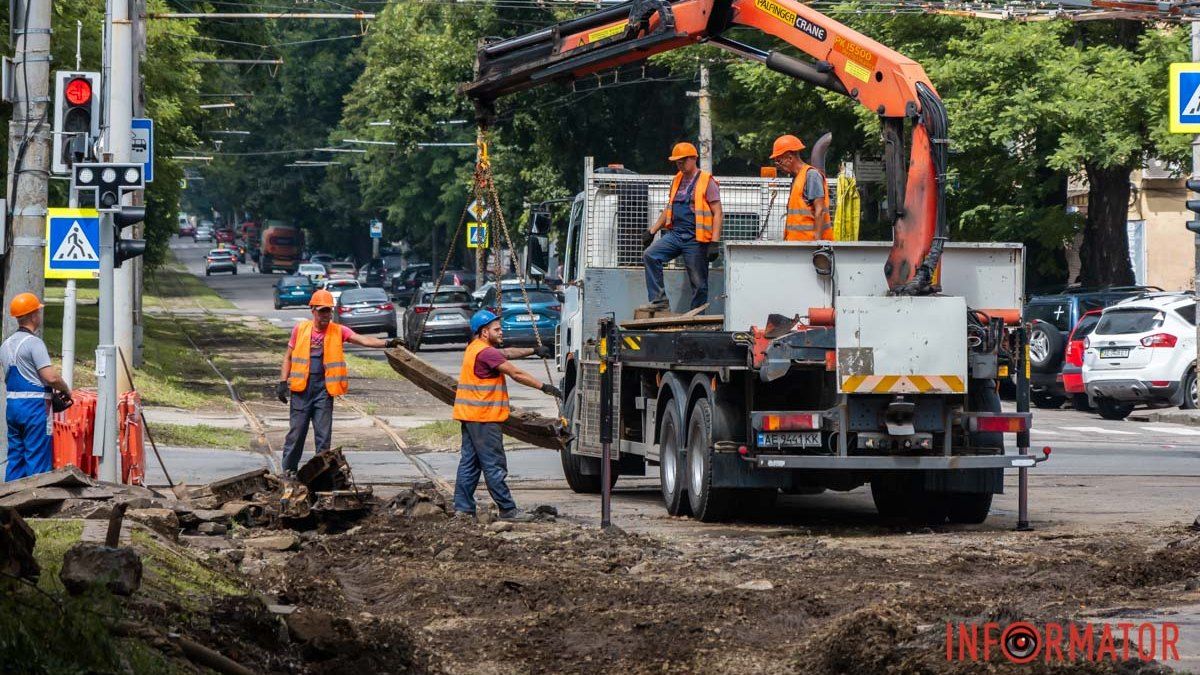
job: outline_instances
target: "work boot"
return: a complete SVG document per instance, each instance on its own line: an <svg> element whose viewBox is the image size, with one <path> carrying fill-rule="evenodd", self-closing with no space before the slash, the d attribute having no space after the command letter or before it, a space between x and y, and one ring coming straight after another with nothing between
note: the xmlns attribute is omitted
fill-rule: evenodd
<svg viewBox="0 0 1200 675"><path fill-rule="evenodd" d="M461 511L455 510L452 517L456 520L468 520L472 521L476 520L476 514L472 512Z"/></svg>
<svg viewBox="0 0 1200 675"><path fill-rule="evenodd" d="M669 300L663 298L640 305L636 308L637 310L659 312L669 311L670 307Z"/></svg>
<svg viewBox="0 0 1200 675"><path fill-rule="evenodd" d="M500 520L510 522L529 522L533 520L533 516L517 508L514 508L507 511L500 512L499 517Z"/></svg>

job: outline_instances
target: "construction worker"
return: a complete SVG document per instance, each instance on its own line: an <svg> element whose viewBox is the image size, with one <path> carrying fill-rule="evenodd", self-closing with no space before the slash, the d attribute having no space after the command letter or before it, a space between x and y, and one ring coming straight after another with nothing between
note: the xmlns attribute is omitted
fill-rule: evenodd
<svg viewBox="0 0 1200 675"><path fill-rule="evenodd" d="M17 319L19 328L0 345L0 366L5 374L8 457L5 480L11 481L50 471L53 467L52 442L51 391L58 391L69 405L71 398L71 390L51 362L46 345L37 333L42 324L42 304L33 293L21 293L12 299L9 306L10 314Z"/></svg>
<svg viewBox="0 0 1200 675"><path fill-rule="evenodd" d="M546 358L550 356L549 348L502 348L503 334L500 318L493 312L482 308L472 316L470 324L474 337L466 349L461 367L452 417L461 422L461 454L456 477L454 504L456 517L474 517L476 506L474 494L482 471L492 501L498 506L500 518L506 520L528 520L529 516L518 509L506 483L507 466L502 439L501 423L508 419L510 411L506 377L560 399L563 395L555 386L543 383L516 366L509 360L534 355Z"/></svg>
<svg viewBox="0 0 1200 675"><path fill-rule="evenodd" d="M694 309L708 303L708 265L716 256L717 250L710 251L711 243L720 241L723 219L718 183L711 173L698 169L698 152L692 143L682 142L675 145L669 160L675 163L677 171L671 186L667 205L656 221L643 235L643 244L646 248L643 255L649 306L656 309L670 309L663 282L663 265L682 255L693 292L689 309ZM653 236L662 229L667 231L656 242Z"/></svg>
<svg viewBox="0 0 1200 675"><path fill-rule="evenodd" d="M276 388L276 395L282 403L290 403L289 428L283 447L283 467L286 475L294 476L298 469L310 422L313 428L315 449L318 453L330 448L332 429L333 399L348 392L348 372L343 347L344 342L371 348L395 347L400 343L397 339L387 340L359 335L349 328L332 321L335 303L330 291L321 289L314 292L309 303L313 320L301 322L292 331Z"/></svg>
<svg viewBox="0 0 1200 675"><path fill-rule="evenodd" d="M824 175L801 159L799 154L806 146L795 135L782 135L775 140L771 157L777 167L793 175L785 217L784 240L795 241L834 240L834 232L830 215L828 187Z"/></svg>

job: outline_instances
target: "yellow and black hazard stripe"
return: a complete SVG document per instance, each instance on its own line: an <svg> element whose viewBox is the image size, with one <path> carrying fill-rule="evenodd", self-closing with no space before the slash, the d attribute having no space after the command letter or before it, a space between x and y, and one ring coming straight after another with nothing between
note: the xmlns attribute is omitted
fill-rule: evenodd
<svg viewBox="0 0 1200 675"><path fill-rule="evenodd" d="M966 393L965 384L961 377L954 375L853 375L841 377L841 393L874 393L878 394L889 393L939 394L949 393L953 394Z"/></svg>
<svg viewBox="0 0 1200 675"><path fill-rule="evenodd" d="M640 351L642 347L641 346L642 338L639 336L623 336L623 343L626 348L635 351Z"/></svg>

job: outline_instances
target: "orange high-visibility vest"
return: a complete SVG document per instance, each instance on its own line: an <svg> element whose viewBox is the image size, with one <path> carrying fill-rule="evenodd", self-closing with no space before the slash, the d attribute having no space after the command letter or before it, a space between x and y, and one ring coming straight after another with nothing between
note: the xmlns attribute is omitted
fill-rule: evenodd
<svg viewBox="0 0 1200 675"><path fill-rule="evenodd" d="M340 396L348 393L348 371L344 355L341 326L332 322L326 327L323 349L322 361L325 372L325 388L331 396ZM296 341L291 354L291 370L288 380L291 392L304 392L307 388L310 365L310 352L313 321L309 320L300 324L297 334Z"/></svg>
<svg viewBox="0 0 1200 675"><path fill-rule="evenodd" d="M783 239L790 241L834 240L834 233L829 211L829 194L824 174L817 173L822 177L823 195L817 200L810 202L805 199L804 192L809 170L814 168L802 162L802 167L793 180L788 200ZM824 206L824 216L819 228L815 220L814 210L818 202Z"/></svg>
<svg viewBox="0 0 1200 675"><path fill-rule="evenodd" d="M700 171L693 188L693 209L696 221L696 241L703 243L713 242L714 215L711 207L705 199L705 195L709 182L712 178L712 174L705 171ZM675 175L671 186L666 209L666 220L663 228L672 229L672 206L683 177L682 171Z"/></svg>
<svg viewBox="0 0 1200 675"><path fill-rule="evenodd" d="M490 378L481 378L475 375L475 365L478 354L491 345L483 339L475 338L468 346L465 352L458 382L453 410L453 418L460 421L475 422L504 422L509 418L510 408L505 376L501 374Z"/></svg>

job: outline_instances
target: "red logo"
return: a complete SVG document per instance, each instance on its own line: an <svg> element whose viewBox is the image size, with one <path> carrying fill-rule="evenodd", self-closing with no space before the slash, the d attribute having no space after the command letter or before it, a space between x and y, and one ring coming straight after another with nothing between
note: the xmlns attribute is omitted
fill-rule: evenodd
<svg viewBox="0 0 1200 675"><path fill-rule="evenodd" d="M1178 649L1179 629L1176 623L1128 623L1104 624L1047 622L1041 625L1022 621L1005 624L995 622L977 623L947 623L945 645L947 661L992 661L996 655L1013 664L1027 664L1039 660L1049 663L1062 662L1087 662L1143 660L1180 661Z"/></svg>

